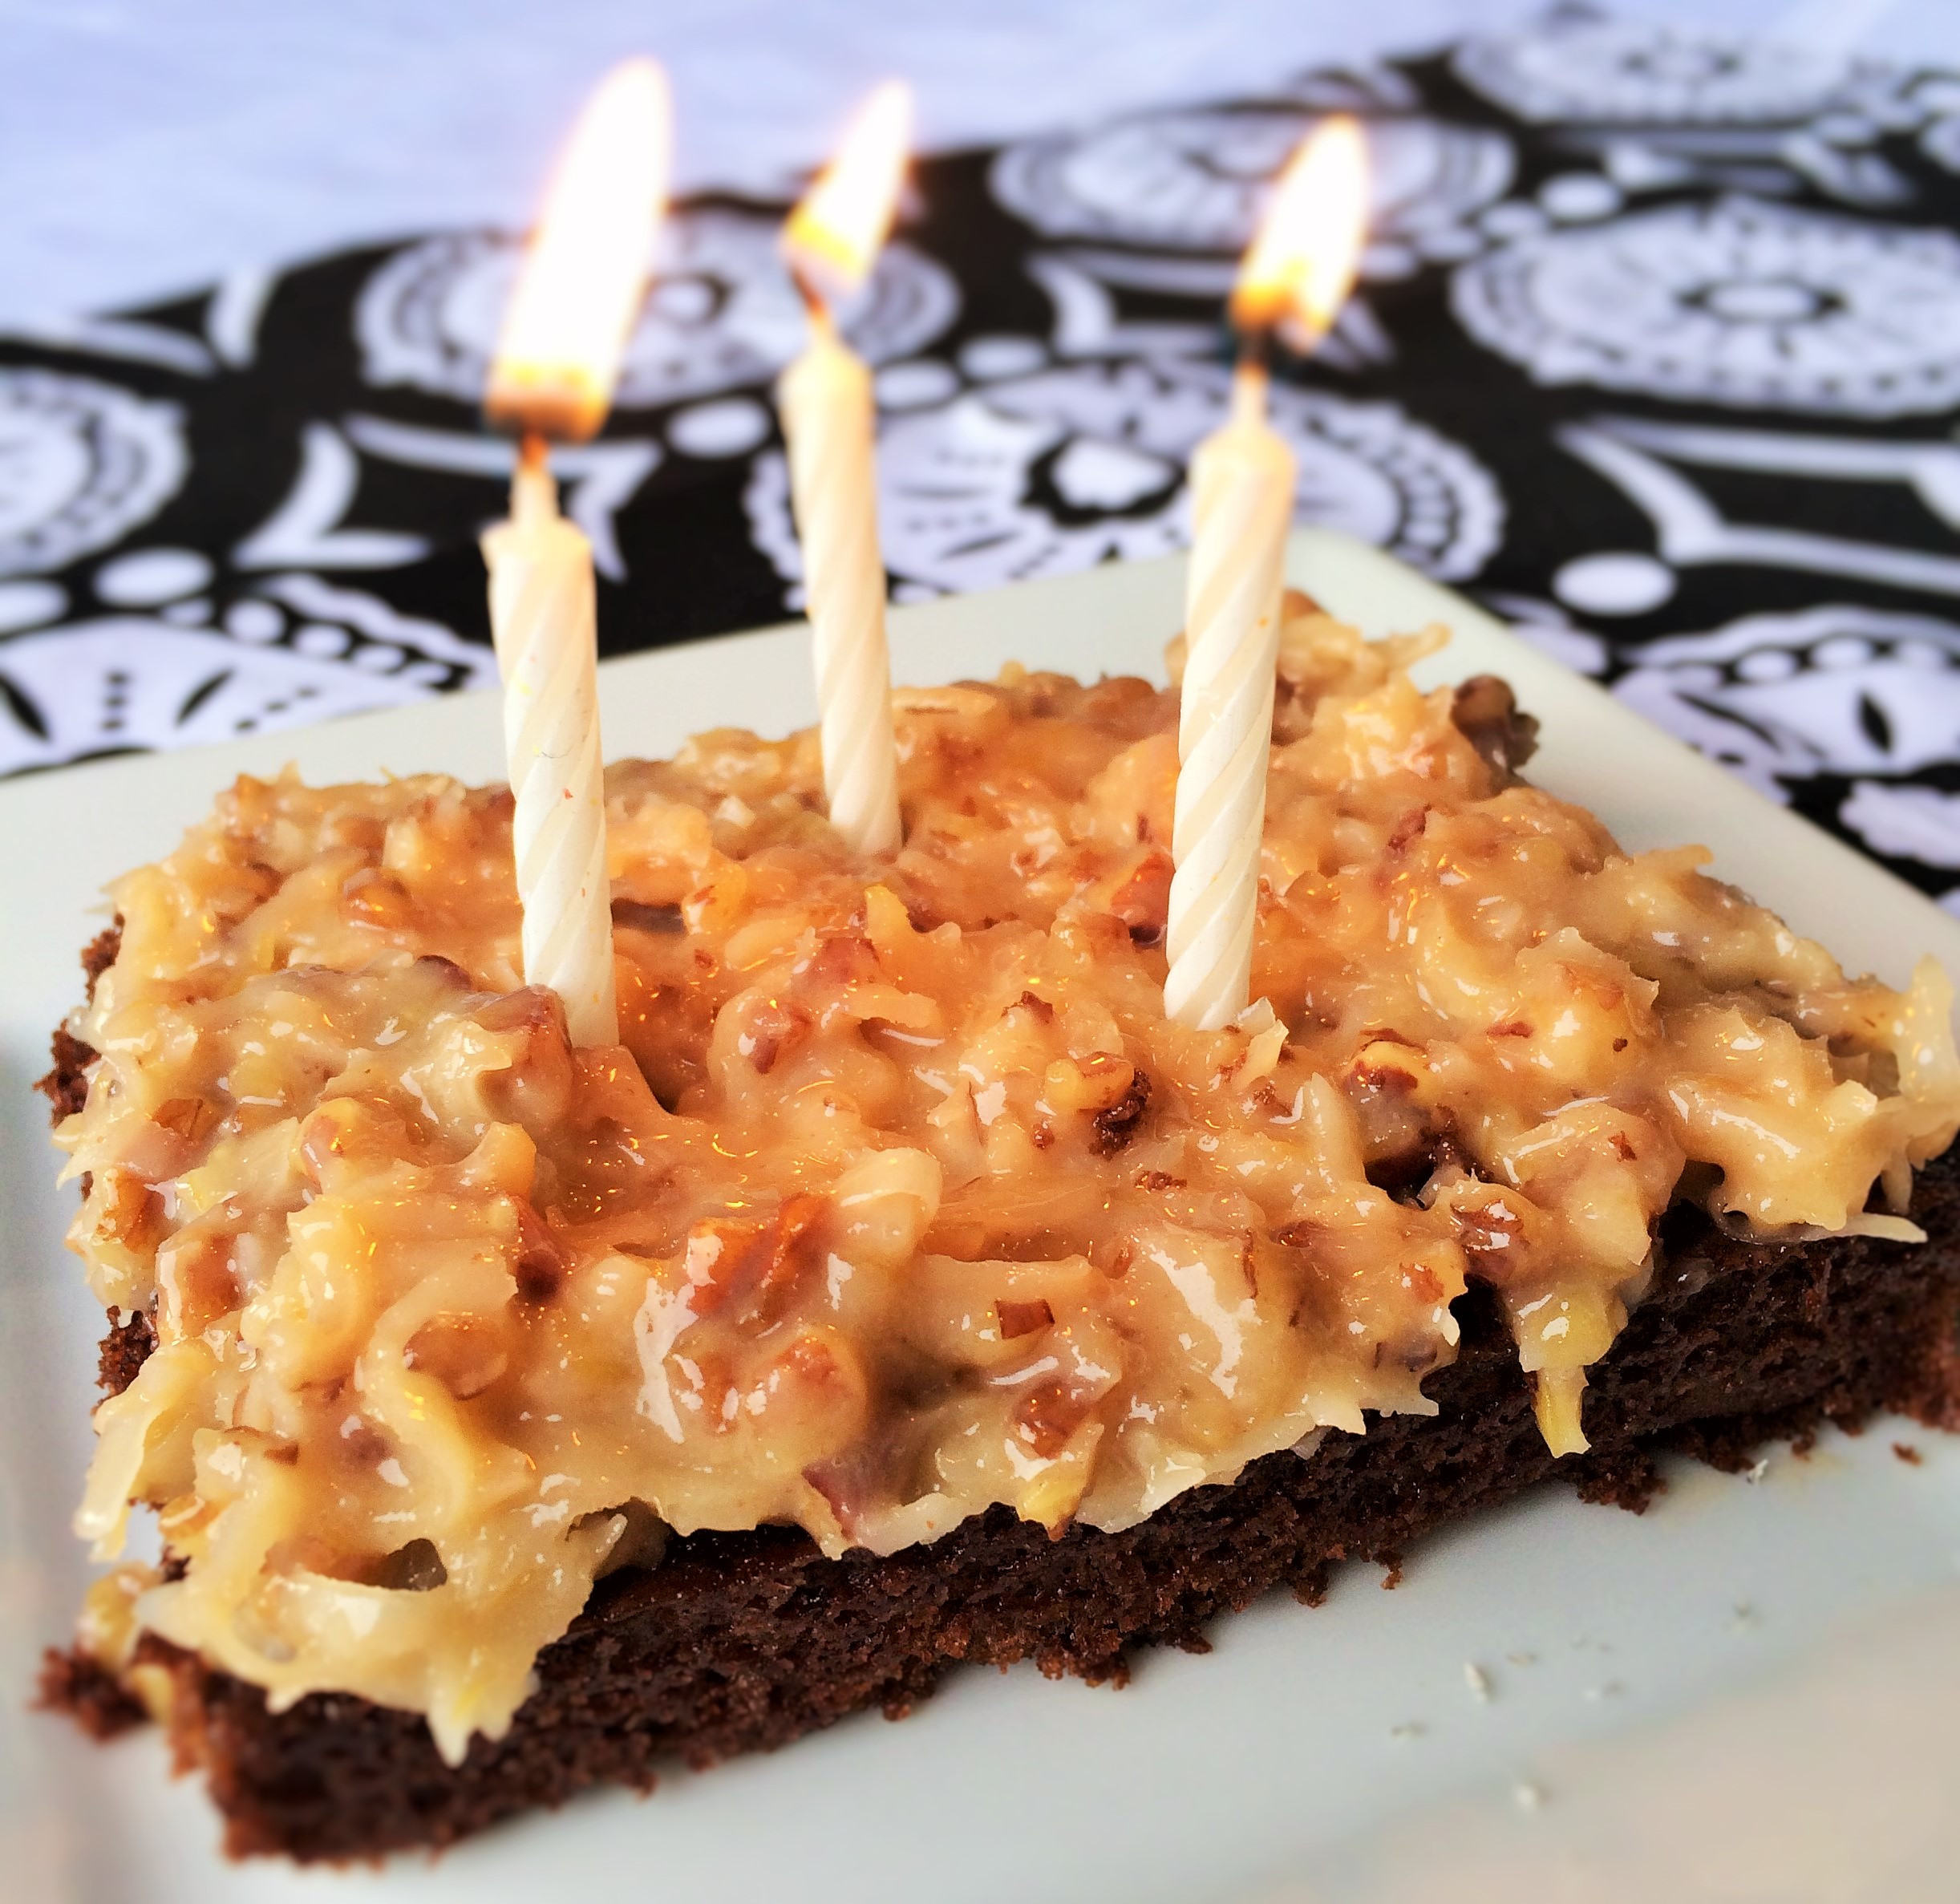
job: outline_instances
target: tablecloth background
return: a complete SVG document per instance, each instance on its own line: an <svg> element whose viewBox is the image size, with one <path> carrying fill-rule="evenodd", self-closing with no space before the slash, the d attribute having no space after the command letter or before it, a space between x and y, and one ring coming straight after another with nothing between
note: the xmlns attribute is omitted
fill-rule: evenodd
<svg viewBox="0 0 1960 1904"><path fill-rule="evenodd" d="M1301 459L1300 517L1346 526L1482 598L1626 700L1950 902L1960 874L1960 75L1869 49L1846 6L1800 33L1515 9L1430 54L1307 67L1282 43L1262 48L1257 87L949 151L921 162L903 225L848 327L879 370L882 538L897 598L917 598L1174 549L1187 535L1185 460L1221 415L1227 376L1217 310L1267 179L1318 113L1352 110L1367 120L1378 174L1373 240L1356 299L1318 358L1286 367L1275 411ZM508 456L473 412L516 241L480 223L229 269L213 282L92 317L14 312L0 335L0 772L262 730L490 680L477 529L500 508ZM614 653L777 619L799 602L799 563L768 388L801 331L772 244L790 183L780 167L743 192L695 192L670 221L662 269L603 439L562 459L569 504L600 553L602 646Z"/></svg>

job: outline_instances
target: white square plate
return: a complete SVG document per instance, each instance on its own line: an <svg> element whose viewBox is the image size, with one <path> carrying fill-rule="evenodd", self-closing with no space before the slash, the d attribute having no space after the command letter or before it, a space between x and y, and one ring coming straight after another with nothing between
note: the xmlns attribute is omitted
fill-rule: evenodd
<svg viewBox="0 0 1960 1904"><path fill-rule="evenodd" d="M234 775L295 762L315 781L436 768L481 780L500 771L495 705L480 695L205 750L87 766L0 788L0 1199L6 1238L0 1290L0 1893L38 1901L509 1900L642 1894L692 1898L1177 1900L1537 1898L1545 1900L1951 1898L1950 1821L1960 1810L1950 1715L1960 1709L1960 1446L1905 1423L1828 1440L1808 1461L1773 1451L1758 1485L1686 1467L1643 1520L1545 1493L1424 1545L1392 1597L1351 1568L1318 1612L1278 1596L1218 1627L1212 1655L1146 1655L1126 1691L1044 1683L1032 1671L960 1673L903 1726L865 1716L779 1754L666 1778L650 1801L608 1794L508 1826L446 1855L343 1874L224 1862L202 1791L170 1778L154 1735L97 1748L22 1704L39 1647L66 1631L87 1570L66 1525L84 1463L99 1318L60 1241L74 1193L58 1191L33 1078L46 1067L47 1034L78 996L77 949L99 927L105 881L165 850ZM1598 811L1630 847L1702 840L1731 877L1860 967L1899 982L1928 950L1960 972L1960 922L1689 751L1460 602L1354 542L1306 531L1292 548L1292 577L1373 634L1446 621L1457 636L1430 676L1501 672L1545 724L1533 778ZM895 671L907 682L990 675L1010 658L1077 673L1161 673L1161 647L1180 622L1181 563L1126 566L894 613ZM609 663L601 680L609 751L658 755L711 723L780 731L815 717L804 635L792 628Z"/></svg>

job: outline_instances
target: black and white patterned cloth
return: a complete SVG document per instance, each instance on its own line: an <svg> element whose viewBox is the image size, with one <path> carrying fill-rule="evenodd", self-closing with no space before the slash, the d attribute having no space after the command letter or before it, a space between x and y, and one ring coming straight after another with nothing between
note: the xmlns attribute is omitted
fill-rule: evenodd
<svg viewBox="0 0 1960 1904"><path fill-rule="evenodd" d="M1265 97L1156 112L920 164L914 206L846 326L877 372L882 533L895 598L914 599L1176 549L1187 537L1186 460L1226 400L1221 302L1267 181L1317 115L1338 108L1367 120L1375 168L1372 234L1357 295L1315 362L1286 370L1274 408L1300 460L1299 517L1342 527L1473 593L1642 711L1960 908L1960 75L1569 12L1417 62L1290 76ZM200 296L0 342L0 774L275 728L492 680L477 529L501 508L511 455L474 411L517 248L511 234L468 230L233 276ZM596 547L603 646L614 654L771 621L800 606L801 573L770 384L802 342L802 317L774 250L782 206L708 196L678 208L605 435L558 460L569 509Z"/></svg>

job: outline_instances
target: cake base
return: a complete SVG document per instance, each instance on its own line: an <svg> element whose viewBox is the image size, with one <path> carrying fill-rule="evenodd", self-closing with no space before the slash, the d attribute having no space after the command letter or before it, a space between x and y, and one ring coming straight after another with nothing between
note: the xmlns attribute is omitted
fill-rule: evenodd
<svg viewBox="0 0 1960 1904"><path fill-rule="evenodd" d="M1309 1459L1280 1453L1250 1465L1236 1484L1187 1492L1140 1525L1112 1535L1078 1526L1059 1540L997 1509L925 1547L826 1560L800 1532L769 1529L675 1540L658 1568L607 1578L571 1631L540 1657L539 1687L501 1742L476 1741L460 1768L442 1764L421 1717L342 1695L314 1695L275 1716L257 1690L152 1640L146 1655L173 1672L172 1740L180 1764L205 1772L233 1852L334 1861L451 1842L512 1815L605 1783L650 1788L663 1760L703 1765L741 1752L776 1747L869 1706L900 1715L956 1663L1035 1660L1047 1675L1121 1680L1132 1650L1159 1643L1202 1650L1207 1622L1282 1585L1315 1601L1337 1561L1367 1558L1395 1568L1423 1533L1549 1479L1569 1478L1586 1498L1640 1509L1659 1484L1657 1456L1682 1451L1734 1469L1759 1445L1892 1408L1950 1427L1960 1404L1954 1335L1960 1309L1960 1161L1950 1155L1920 1175L1914 1214L1934 1240L1917 1247L1850 1238L1772 1248L1736 1242L1691 1210L1669 1217L1657 1284L1594 1375L1584 1413L1592 1452L1557 1460L1545 1451L1514 1350L1484 1290L1458 1305L1464 1335L1460 1359L1427 1383L1440 1415L1379 1420L1363 1437L1332 1432ZM55 1659L48 1691L99 1716L101 1687L72 1663Z"/></svg>

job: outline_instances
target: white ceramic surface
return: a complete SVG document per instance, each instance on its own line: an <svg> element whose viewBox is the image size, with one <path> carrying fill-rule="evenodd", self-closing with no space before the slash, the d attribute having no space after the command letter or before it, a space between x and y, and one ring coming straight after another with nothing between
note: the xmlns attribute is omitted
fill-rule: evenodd
<svg viewBox="0 0 1960 1904"><path fill-rule="evenodd" d="M1539 1496L1424 1545L1394 1595L1351 1569L1319 1612L1277 1598L1219 1627L1211 1656L1148 1656L1126 1691L1046 1683L1032 1671L962 1674L901 1727L867 1716L782 1754L666 1780L650 1801L608 1795L496 1832L443 1858L345 1874L222 1863L202 1793L169 1780L153 1736L96 1750L21 1705L37 1649L64 1629L87 1571L65 1525L83 1461L98 1315L59 1242L73 1192L58 1192L31 1079L44 1068L47 1033L76 995L75 949L97 928L103 882L163 850L232 775L295 760L314 779L437 767L483 779L499 764L494 708L475 696L222 748L107 764L0 786L0 1898L160 1904L621 1897L1070 1901L1481 1899L1932 1902L1954 1896L1950 1821L1960 1810L1950 1724L1960 1691L1960 1444L1894 1422L1799 1461L1777 1450L1756 1484L1687 1469L1644 1519ZM1545 723L1534 778L1598 809L1630 845L1706 840L1722 873L1747 885L1847 958L1897 979L1928 949L1960 971L1960 923L1683 748L1460 602L1357 545L1309 531L1293 547L1294 577L1376 634L1440 618L1458 633L1436 677L1499 670ZM985 675L1011 658L1080 672L1160 672L1160 646L1180 621L1180 565L1124 567L897 612L892 642L901 679ZM802 636L781 630L611 663L601 673L611 751L666 751L690 728L735 719L775 731L814 716Z"/></svg>

